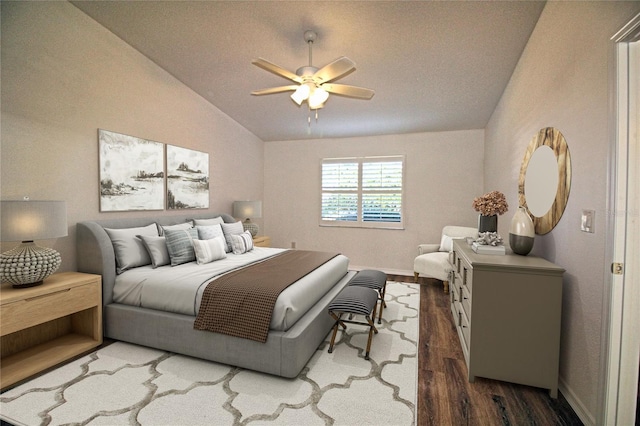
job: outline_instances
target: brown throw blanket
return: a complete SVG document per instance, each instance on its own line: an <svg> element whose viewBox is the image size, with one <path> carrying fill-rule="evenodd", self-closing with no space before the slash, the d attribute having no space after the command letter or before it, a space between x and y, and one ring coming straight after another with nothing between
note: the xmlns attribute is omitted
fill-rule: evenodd
<svg viewBox="0 0 640 426"><path fill-rule="evenodd" d="M290 285L339 254L314 251L290 250L258 263L228 273L210 282L204 290L199 311L194 324L194 329L211 331L261 342L266 342L275 303L280 293Z"/></svg>

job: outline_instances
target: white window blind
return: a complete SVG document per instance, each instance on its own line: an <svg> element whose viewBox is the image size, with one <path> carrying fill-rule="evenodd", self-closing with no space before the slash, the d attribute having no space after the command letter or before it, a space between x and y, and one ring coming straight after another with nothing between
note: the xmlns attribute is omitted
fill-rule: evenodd
<svg viewBox="0 0 640 426"><path fill-rule="evenodd" d="M393 228L403 228L402 206L403 200L403 182L404 156L393 156L391 157L373 157L326 159L322 160L322 180L321 225Z"/></svg>

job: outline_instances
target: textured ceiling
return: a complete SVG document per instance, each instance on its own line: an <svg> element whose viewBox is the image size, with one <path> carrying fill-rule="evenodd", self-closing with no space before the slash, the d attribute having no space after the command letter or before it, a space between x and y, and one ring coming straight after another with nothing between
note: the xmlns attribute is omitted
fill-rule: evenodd
<svg viewBox="0 0 640 426"><path fill-rule="evenodd" d="M473 129L484 128L508 81L544 6L544 2L512 1L146 1L76 1L72 3L264 141L343 137ZM290 92L257 97L249 94L254 90L290 84L286 80L252 65L250 60L261 57L291 71L308 64L308 49L302 34L309 29L316 31L319 36L313 46L313 66L321 67L341 56L346 56L356 63L356 71L336 82L375 89L376 95L368 101L332 95L319 114L317 123L314 115L308 125L309 112L304 103L300 108L289 99Z"/></svg>

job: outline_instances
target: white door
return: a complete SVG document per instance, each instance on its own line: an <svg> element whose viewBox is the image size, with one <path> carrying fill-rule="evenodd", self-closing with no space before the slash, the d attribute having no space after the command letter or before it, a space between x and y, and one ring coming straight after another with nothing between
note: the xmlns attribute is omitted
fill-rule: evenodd
<svg viewBox="0 0 640 426"><path fill-rule="evenodd" d="M601 417L602 425L635 425L640 359L640 281L640 75L640 15L638 15L613 38L616 43L616 95L617 99L616 112L617 117L616 142L612 157L611 218L613 231L611 284L609 296L608 327L607 334L606 373L604 403Z"/></svg>

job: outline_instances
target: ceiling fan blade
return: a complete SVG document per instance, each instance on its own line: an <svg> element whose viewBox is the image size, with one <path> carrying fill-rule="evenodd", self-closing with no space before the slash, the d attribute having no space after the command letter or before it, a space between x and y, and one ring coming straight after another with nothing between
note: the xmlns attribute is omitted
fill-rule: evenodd
<svg viewBox="0 0 640 426"><path fill-rule="evenodd" d="M293 91L297 90L299 86L297 85L291 85L287 86L282 86L265 89L258 90L254 91L251 92L252 95L265 95L284 92L289 91Z"/></svg>
<svg viewBox="0 0 640 426"><path fill-rule="evenodd" d="M340 84L328 83L321 85L326 91L335 94L354 98L370 100L374 96L375 92L374 90L355 86Z"/></svg>
<svg viewBox="0 0 640 426"><path fill-rule="evenodd" d="M282 77L293 81L298 83L302 83L302 78L294 73L287 70L266 60L262 58L252 60L252 64L253 64L265 70Z"/></svg>
<svg viewBox="0 0 640 426"><path fill-rule="evenodd" d="M355 63L346 57L341 57L336 60L320 69L313 75L313 79L319 84L331 81L343 76L355 70Z"/></svg>

